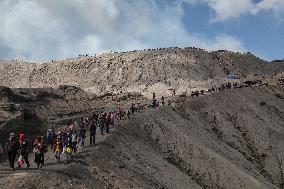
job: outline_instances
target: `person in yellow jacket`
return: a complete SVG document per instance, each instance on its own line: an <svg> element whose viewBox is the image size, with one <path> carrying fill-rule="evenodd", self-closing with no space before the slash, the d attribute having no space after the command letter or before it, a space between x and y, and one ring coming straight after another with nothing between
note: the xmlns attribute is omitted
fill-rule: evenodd
<svg viewBox="0 0 284 189"><path fill-rule="evenodd" d="M60 160L60 156L63 151L63 143L60 137L58 136L55 141L54 144L54 149L55 157L59 163Z"/></svg>

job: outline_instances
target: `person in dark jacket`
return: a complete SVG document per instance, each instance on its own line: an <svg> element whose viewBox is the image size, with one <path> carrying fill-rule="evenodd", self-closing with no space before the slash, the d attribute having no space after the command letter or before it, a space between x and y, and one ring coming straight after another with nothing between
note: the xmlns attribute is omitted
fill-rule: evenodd
<svg viewBox="0 0 284 189"><path fill-rule="evenodd" d="M14 164L17 153L17 151L18 151L20 147L20 143L19 142L16 138L14 133L11 133L9 137L9 139L6 145L6 149L8 153L9 160L10 166L10 170L14 171Z"/></svg>
<svg viewBox="0 0 284 189"><path fill-rule="evenodd" d="M130 119L131 111L129 109L127 112L127 118Z"/></svg>
<svg viewBox="0 0 284 189"><path fill-rule="evenodd" d="M135 105L133 103L130 108L130 110L132 114L133 116L136 110Z"/></svg>
<svg viewBox="0 0 284 189"><path fill-rule="evenodd" d="M105 117L103 113L101 113L98 118L99 128L100 126L100 132L102 136L104 135L105 123Z"/></svg>
<svg viewBox="0 0 284 189"><path fill-rule="evenodd" d="M105 123L106 129L106 134L110 133L109 132L109 130L111 123L111 113L110 112L106 114L106 119Z"/></svg>
<svg viewBox="0 0 284 189"><path fill-rule="evenodd" d="M79 139L81 147L82 150L85 144L86 132L86 130L82 125L79 131Z"/></svg>
<svg viewBox="0 0 284 189"><path fill-rule="evenodd" d="M78 137L78 135L75 129L73 131L72 129L71 139L72 137L71 141L72 139L73 151L76 155L77 151Z"/></svg>
<svg viewBox="0 0 284 189"><path fill-rule="evenodd" d="M21 155L23 160L26 162L27 166L28 169L30 166L29 160L28 157L28 148L29 144L25 137L25 136L22 132L22 135L21 133L19 138L20 146L20 155ZM21 168L22 166L22 164L18 164L18 167Z"/></svg>
<svg viewBox="0 0 284 189"><path fill-rule="evenodd" d="M93 119L90 123L90 129L89 127L90 131L90 146L95 145L95 141L96 131L96 126L97 122L94 120Z"/></svg>
<svg viewBox="0 0 284 189"><path fill-rule="evenodd" d="M47 134L47 139L48 147L50 144L50 149L53 150L53 147L56 136L54 129L50 128L52 129L48 129Z"/></svg>
<svg viewBox="0 0 284 189"><path fill-rule="evenodd" d="M165 104L165 97L163 95L161 98L161 103L163 107Z"/></svg>
<svg viewBox="0 0 284 189"><path fill-rule="evenodd" d="M0 142L0 156L4 154L4 148L2 144Z"/></svg>

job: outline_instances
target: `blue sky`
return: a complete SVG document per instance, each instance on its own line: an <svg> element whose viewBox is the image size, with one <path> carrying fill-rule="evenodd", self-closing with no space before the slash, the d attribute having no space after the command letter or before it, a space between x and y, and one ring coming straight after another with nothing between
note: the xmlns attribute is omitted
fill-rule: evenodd
<svg viewBox="0 0 284 189"><path fill-rule="evenodd" d="M52 59L63 59L76 56L80 54L94 54L112 51L123 51L139 49L176 46L180 47L191 46L203 48L209 51L213 50L224 49L241 52L249 51L262 58L269 60L284 59L284 0L142 0L59 0L55 1L45 0L0 0L0 59L22 59L32 61L48 61Z"/></svg>
<svg viewBox="0 0 284 189"><path fill-rule="evenodd" d="M284 23L282 19L281 21L280 15L276 15L270 11L261 12L263 13L256 15L251 15L247 14L234 19L221 22L216 22L212 23L208 20L210 20L214 14L209 7L203 4L203 5L192 6L186 5L185 8L187 11L183 18L183 22L187 25L189 32L199 33L206 36L210 38L215 36L219 33L225 33L230 36L233 36L243 42L246 49L250 51L263 58L271 60L274 59L284 59Z"/></svg>

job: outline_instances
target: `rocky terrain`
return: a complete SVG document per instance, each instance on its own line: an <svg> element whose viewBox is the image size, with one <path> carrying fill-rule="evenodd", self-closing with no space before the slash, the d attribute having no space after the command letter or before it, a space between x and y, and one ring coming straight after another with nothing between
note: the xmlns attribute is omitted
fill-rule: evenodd
<svg viewBox="0 0 284 189"><path fill-rule="evenodd" d="M6 136L11 132L19 132L21 131L27 133L27 136L32 136L45 133L47 128L65 126L69 123L80 118L81 117L88 116L95 111L98 112L110 109L113 110L122 104L124 106L129 106L133 103L148 103L147 99L137 93L124 93L117 95L106 94L101 96L97 96L86 92L77 87L63 85L56 88L38 88L26 89L24 88L12 89L5 87L0 87L0 134L0 143L4 143L7 137Z"/></svg>
<svg viewBox="0 0 284 189"><path fill-rule="evenodd" d="M181 98L175 105L146 110L142 113L138 113L129 120L117 123L109 136L100 137L96 147L89 147L80 152L72 163L67 165L55 163L52 155L48 154L47 166L40 170L17 170L13 173L6 170L4 163L0 168L3 172L0 176L0 183L8 188L51 188L195 188L234 188L238 189L263 188L279 188L283 180L280 172L284 170L283 163L277 160L284 158L284 151L283 147L284 141L284 91L282 87L271 86L267 87L259 87L245 88L219 92L193 99L188 97Z"/></svg>
<svg viewBox="0 0 284 189"><path fill-rule="evenodd" d="M70 164L56 163L52 151L46 154L46 165L38 171L33 163L31 169L17 169L13 172L9 171L5 156L0 156L0 186L4 188L117 188L121 189L129 188L197 189L201 188L216 189L237 189L268 188L275 189L284 187L284 90L283 85L276 86L276 79L284 76L284 64L282 60L270 62L260 59L251 54L241 54L224 51L210 52L193 48L180 49L179 48L139 51L124 53L109 53L93 57L81 56L77 58L40 64L32 63L0 62L0 143L4 143L9 132L24 131L29 139L42 134L50 127L60 128L82 117L88 116L95 111L113 110L120 106L127 108L134 102L147 106L151 101L153 91L158 99L163 95L173 103L155 109L147 108L142 112L122 121L117 120L109 135L97 136L97 144L79 151ZM226 78L229 73L239 76L238 81L261 79L270 85L247 87L209 93L193 98L181 94L195 90L206 89L228 81ZM176 89L176 96L171 92ZM33 153L29 158L33 161Z"/></svg>
<svg viewBox="0 0 284 189"><path fill-rule="evenodd" d="M109 53L92 57L90 56L81 56L77 58L40 64L31 63L1 62L0 67L0 85L15 88L34 88L57 87L61 85L69 85L79 87L86 91L99 95L109 92L117 93L124 92L140 92L145 96L150 97L153 91L168 96L172 95L171 89L175 89L178 94L192 90L209 87L225 80L228 74L235 74L242 79L246 79L254 76L269 78L279 74L283 74L284 64L278 61L270 63L260 59L249 53L245 54L235 53L225 51L209 52L200 49L192 48L179 49L179 48L138 51L123 53Z"/></svg>

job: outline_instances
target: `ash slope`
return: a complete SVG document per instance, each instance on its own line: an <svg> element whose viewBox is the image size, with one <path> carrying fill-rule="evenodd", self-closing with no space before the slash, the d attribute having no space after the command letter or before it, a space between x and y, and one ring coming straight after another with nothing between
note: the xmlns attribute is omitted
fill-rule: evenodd
<svg viewBox="0 0 284 189"><path fill-rule="evenodd" d="M191 189L206 188L214 189L225 188L231 189L272 188L277 189L280 183L280 170L276 157L284 158L284 89L280 87L270 86L268 87L257 87L236 89L231 91L219 92L197 98L179 98L175 105L162 107L155 110L150 109L118 124L107 138L99 136L99 141L95 147L87 148L80 153L71 164L65 165L48 162L48 166L41 170L23 170L19 172L5 172L5 176L0 177L0 183L4 183L7 188L34 188L38 186L42 188L142 188L166 188Z"/></svg>
<svg viewBox="0 0 284 189"><path fill-rule="evenodd" d="M95 163L94 167L99 167L100 172L111 172L113 176L104 180L105 184L122 188L221 188L236 189L267 188L278 188L281 182L280 169L284 169L283 164L280 168L276 158L284 158L284 92L283 88L271 87L257 87L255 88L246 88L225 92L221 92L195 99L186 99L175 107L168 106L146 112L132 119L122 127L118 129L116 136L108 138L107 142L94 153ZM119 182L116 186L115 181Z"/></svg>
<svg viewBox="0 0 284 189"><path fill-rule="evenodd" d="M106 94L102 96L98 96L88 93L77 87L63 85L56 88L21 88L15 89L0 86L0 143L4 143L9 133L13 132L17 133L21 131L26 133L29 139L33 136L45 133L46 129L52 126L56 127L65 126L72 121L84 116L88 116L95 111L100 111L117 108L121 103L125 106L130 106L131 103L147 103L147 99L140 95L135 93L129 93L127 94L123 93L118 95Z"/></svg>
<svg viewBox="0 0 284 189"><path fill-rule="evenodd" d="M60 85L67 85L76 86L96 94L103 94L110 91L117 93L121 91L140 92L147 96L151 96L151 92L159 90L162 95L172 95L168 89L173 88L177 90L177 94L191 89L203 87L208 85L213 81L221 80L225 79L228 74L236 74L242 78L259 75L259 76L270 77L284 72L284 62L275 62L269 63L256 57L251 54L245 54L233 53L225 51L209 52L193 48L180 49L175 48L173 49L165 49L155 50L137 51L122 53L111 53L93 57L82 57L49 63L40 64L7 62L1 62L0 67L0 85L15 88L21 87L28 88L34 88L57 87Z"/></svg>

